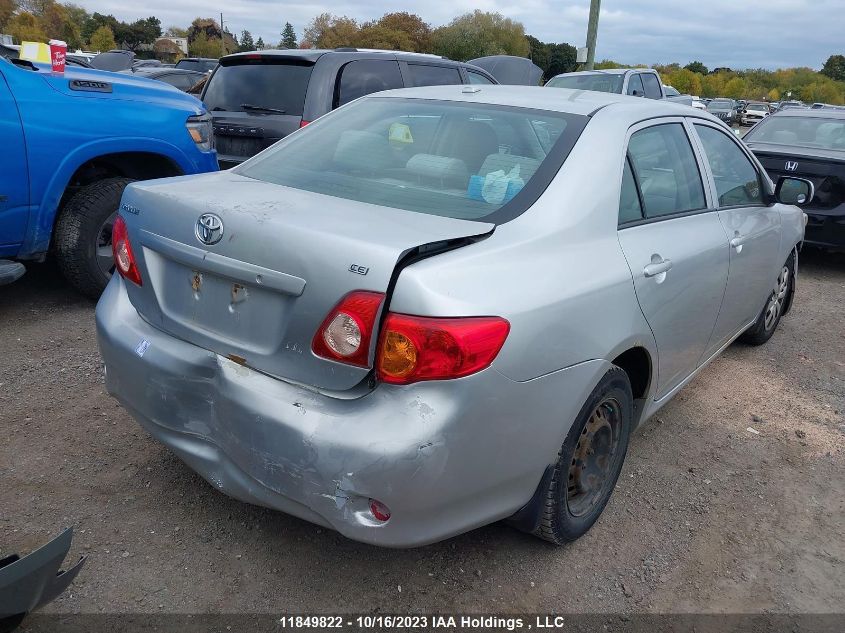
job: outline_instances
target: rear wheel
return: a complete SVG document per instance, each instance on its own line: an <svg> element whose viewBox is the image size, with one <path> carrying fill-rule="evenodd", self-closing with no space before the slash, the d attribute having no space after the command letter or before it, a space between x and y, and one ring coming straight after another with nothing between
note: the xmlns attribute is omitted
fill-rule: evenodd
<svg viewBox="0 0 845 633"><path fill-rule="evenodd" d="M767 299L766 303L753 326L742 335L740 341L752 345L762 345L770 339L777 327L787 305L794 280L794 255L790 257L782 266L774 287Z"/></svg>
<svg viewBox="0 0 845 633"><path fill-rule="evenodd" d="M62 210L56 225L54 242L57 260L64 277L81 293L93 299L98 299L108 282L114 269L111 245L111 232L124 189L133 180L125 178L110 178L95 182L82 188L73 195Z"/></svg>
<svg viewBox="0 0 845 633"><path fill-rule="evenodd" d="M627 450L633 415L633 400L629 378L623 369L615 367L607 372L591 394L571 428L559 453L552 477L545 494L545 500L538 526L533 532L536 536L557 544L574 541L588 531L601 514L611 495L621 470Z"/></svg>

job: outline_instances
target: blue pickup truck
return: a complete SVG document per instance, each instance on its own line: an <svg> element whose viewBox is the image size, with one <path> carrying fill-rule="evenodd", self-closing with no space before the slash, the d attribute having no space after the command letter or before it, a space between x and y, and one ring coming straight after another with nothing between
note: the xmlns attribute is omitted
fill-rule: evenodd
<svg viewBox="0 0 845 633"><path fill-rule="evenodd" d="M0 284L12 282L25 273L24 261L43 261L48 255L54 257L67 280L85 295L97 298L110 277L113 266L111 247L111 228L124 187L131 181L198 173L218 170L210 117L200 101L164 83L120 74L70 67L63 74L53 73L49 67L0 57Z"/></svg>

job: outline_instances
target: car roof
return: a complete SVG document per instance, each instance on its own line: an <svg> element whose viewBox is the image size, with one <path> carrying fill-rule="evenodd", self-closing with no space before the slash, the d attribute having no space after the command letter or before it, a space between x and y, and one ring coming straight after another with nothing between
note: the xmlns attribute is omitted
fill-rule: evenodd
<svg viewBox="0 0 845 633"><path fill-rule="evenodd" d="M652 68L615 68L611 69L600 69L562 73L555 77L564 76L588 75L601 74L617 75L635 71L642 72L644 71L655 72Z"/></svg>
<svg viewBox="0 0 845 633"><path fill-rule="evenodd" d="M613 106L615 111L630 110L632 114L647 114L651 116L696 116L699 110L669 101L656 100L604 92L528 86L480 85L466 86L456 85L396 89L377 93L368 97L406 98L481 103L535 109L574 114L589 115L607 106Z"/></svg>
<svg viewBox="0 0 845 633"><path fill-rule="evenodd" d="M818 109L792 109L782 110L772 115L777 117L810 118L845 120L845 110L840 110L824 108Z"/></svg>
<svg viewBox="0 0 845 633"><path fill-rule="evenodd" d="M158 67L142 67L135 70L133 74L139 76L150 76L163 74L186 75L201 75L203 76L207 73L188 69L183 69L172 67Z"/></svg>
<svg viewBox="0 0 845 633"><path fill-rule="evenodd" d="M229 60L244 57L264 56L269 57L289 57L314 62L323 55L334 54L343 54L348 55L357 53L368 56L373 55L395 55L401 58L434 60L462 64L462 63L443 57L431 54L389 50L349 48L344 47L335 49L269 49L231 54L224 57L220 60Z"/></svg>

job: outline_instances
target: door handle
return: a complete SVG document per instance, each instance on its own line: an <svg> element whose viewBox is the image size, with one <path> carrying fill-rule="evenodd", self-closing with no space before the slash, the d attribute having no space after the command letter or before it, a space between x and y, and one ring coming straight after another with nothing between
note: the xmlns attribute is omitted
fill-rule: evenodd
<svg viewBox="0 0 845 633"><path fill-rule="evenodd" d="M668 272L672 267L672 262L668 259L663 259L662 261L654 262L645 266L643 270L643 275L647 278L655 277L661 274Z"/></svg>
<svg viewBox="0 0 845 633"><path fill-rule="evenodd" d="M741 235L737 232L735 232L735 237L730 240L730 246L735 249L737 253L741 252L743 246L748 239L748 235Z"/></svg>

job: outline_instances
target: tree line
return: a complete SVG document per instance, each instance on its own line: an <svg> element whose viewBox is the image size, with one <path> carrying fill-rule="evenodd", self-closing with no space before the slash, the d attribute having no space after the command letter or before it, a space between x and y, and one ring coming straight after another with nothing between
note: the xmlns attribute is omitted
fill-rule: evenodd
<svg viewBox="0 0 845 633"><path fill-rule="evenodd" d="M521 23L495 12L474 11L457 17L447 24L434 28L418 15L402 11L389 13L376 20L361 22L349 17L325 13L316 16L305 26L300 40L293 26L288 21L279 29L279 42L266 42L260 37L255 40L247 29L236 34L222 28L215 19L198 17L187 27L171 26L164 31L155 16L128 23L109 15L90 13L78 5L47 0L0 0L0 32L11 34L17 43L24 40L41 41L56 37L65 40L71 49L81 48L102 51L121 47L146 55L172 58L182 55L177 46L164 40L155 42L162 35L187 38L191 56L218 57L229 53L274 48L326 48L349 47L387 49L436 54L459 61L500 54L528 57L543 70L545 78L577 69L575 47L567 43L546 43L528 34ZM808 102L845 103L845 55L831 55L819 72L809 68L731 70L727 68L709 69L702 63L654 65L666 83L684 93L709 97L743 98L775 101L790 98ZM596 64L598 69L618 67L624 65L609 59Z"/></svg>

